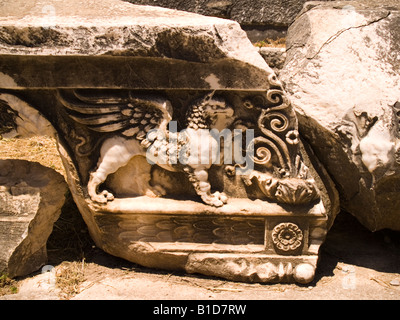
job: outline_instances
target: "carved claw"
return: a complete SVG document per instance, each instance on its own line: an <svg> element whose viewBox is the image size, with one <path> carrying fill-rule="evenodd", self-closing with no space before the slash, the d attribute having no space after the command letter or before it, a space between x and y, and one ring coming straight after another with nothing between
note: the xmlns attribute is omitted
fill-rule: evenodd
<svg viewBox="0 0 400 320"><path fill-rule="evenodd" d="M100 193L95 195L92 195L91 197L92 201L103 204L108 203L106 202L110 201L114 200L114 195L111 193L105 190Z"/></svg>
<svg viewBox="0 0 400 320"><path fill-rule="evenodd" d="M221 193L217 191L218 192L213 193L216 194L223 203L226 204L228 200L228 198L225 193Z"/></svg>
<svg viewBox="0 0 400 320"><path fill-rule="evenodd" d="M202 199L206 204L211 205L216 207L220 207L227 203L228 198L227 197L224 193L221 193L217 191L218 192L216 192L212 194L205 194L201 196Z"/></svg>

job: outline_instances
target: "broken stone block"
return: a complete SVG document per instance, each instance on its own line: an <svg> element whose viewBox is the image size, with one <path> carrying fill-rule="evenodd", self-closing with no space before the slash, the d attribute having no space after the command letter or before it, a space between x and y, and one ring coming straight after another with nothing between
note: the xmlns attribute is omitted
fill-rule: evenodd
<svg viewBox="0 0 400 320"><path fill-rule="evenodd" d="M359 0L348 2L309 2L289 30L287 41L287 57L285 65L279 76L285 85L298 117L301 133L309 143L335 182L341 197L341 204L344 209L354 215L364 226L373 231L386 228L400 230L399 196L400 192L399 130L400 102L400 63L398 58L400 53L400 7L397 1L380 1L376 2Z"/></svg>
<svg viewBox="0 0 400 320"><path fill-rule="evenodd" d="M285 1L271 0L261 0L257 1L245 0L227 0L223 1L207 0L188 1L166 0L124 0L131 3L145 5L159 6L167 8L187 11L210 16L214 16L234 20L238 22L243 26L250 27L260 30L273 27L281 28L286 27L292 23L297 14L301 11L302 7L306 0L289 0Z"/></svg>
<svg viewBox="0 0 400 320"><path fill-rule="evenodd" d="M52 169L43 166L38 163L21 160L0 160L0 271L11 277L23 276L36 271L47 262L46 242L52 231L54 222L59 218L68 187L64 180L63 176Z"/></svg>
<svg viewBox="0 0 400 320"><path fill-rule="evenodd" d="M25 123L16 123L20 112L13 104L22 105L22 100L50 122L55 131L70 190L96 245L111 254L148 267L214 275L237 281L280 282L311 282L317 265L319 248L338 211L336 191L315 159L310 158L298 132L297 119L280 82L236 22L161 8L134 5L116 0L86 1L83 8L77 0L66 6L57 1L46 1L57 18L49 21L43 17L43 7L33 5L24 13L22 2L9 1L0 23L0 85L8 91L0 95L7 111L8 127L17 129Z"/></svg>

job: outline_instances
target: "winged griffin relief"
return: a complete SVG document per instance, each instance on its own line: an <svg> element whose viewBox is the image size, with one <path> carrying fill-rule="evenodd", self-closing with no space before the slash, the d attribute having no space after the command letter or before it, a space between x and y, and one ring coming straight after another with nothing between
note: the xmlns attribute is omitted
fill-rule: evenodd
<svg viewBox="0 0 400 320"><path fill-rule="evenodd" d="M217 142L208 130L229 126L233 121L233 110L224 100L208 95L204 98L194 102L189 108L186 117L187 121L185 132L172 140L167 127L173 116L173 109L170 102L166 99L158 96L138 96L130 93L127 99L109 98L95 101L81 99L81 103L70 103L66 97L61 96L63 104L71 113L70 118L94 131L115 134L102 143L96 169L91 173L87 188L91 200L100 203L105 203L114 199L114 195L108 190L99 191L99 186L105 181L108 176L127 164L134 156L143 156L153 163L169 171L182 171L186 173L196 192L201 198L204 203L218 207L226 203L227 198L224 194L217 191L212 193L210 184L208 180L208 170L215 160L218 152ZM142 190L145 195L162 196L166 193L162 186L158 185L151 186L149 181L143 181ZM206 156L212 158L202 161L203 153L199 154L199 150L204 149L204 145L216 153Z"/></svg>
<svg viewBox="0 0 400 320"><path fill-rule="evenodd" d="M210 171L215 165L220 166L223 174L229 177L240 176L241 184L237 188L243 187L248 193L257 188L260 197L270 201L293 204L302 204L311 202L319 198L317 189L312 180L308 178L307 168L301 160L297 146L299 142L295 118L289 111L288 105L281 97L278 90L271 90L267 94L244 96L232 94L209 92L184 100L185 108L175 107L167 95L156 93L138 93L134 91L127 91L123 94L102 95L98 93L86 95L78 90L59 91L59 98L69 117L76 124L101 135L96 144L98 148L92 147L93 153L98 154L97 162L93 167L88 178L87 189L90 199L97 203L104 204L114 199L115 193L102 187L108 177L127 165L136 155L146 158L148 165L142 167L146 172L140 182L140 194L155 197L163 197L168 193L163 185L151 181L151 170L155 165L169 172L183 174L194 191L205 204L219 208L228 202L228 197L223 190L216 191L211 182ZM172 125L176 119L179 125ZM236 159L246 159L238 163ZM224 135L220 132L233 134Z"/></svg>

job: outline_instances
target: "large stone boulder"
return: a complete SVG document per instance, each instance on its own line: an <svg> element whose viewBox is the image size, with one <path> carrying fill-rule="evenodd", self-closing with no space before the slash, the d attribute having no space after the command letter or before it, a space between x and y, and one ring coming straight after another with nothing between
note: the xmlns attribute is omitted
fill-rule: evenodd
<svg viewBox="0 0 400 320"><path fill-rule="evenodd" d="M44 167L38 163L21 160L0 160L0 272L5 273L10 277L23 276L38 270L42 266L47 263L47 257L46 242L52 231L54 222L59 218L68 187L62 175L50 168Z"/></svg>
<svg viewBox="0 0 400 320"><path fill-rule="evenodd" d="M307 0L287 0L283 1L279 0L222 0L148 0L124 0L134 4L156 6L196 13L208 16L213 16L237 21L246 32L250 40L253 42L261 41L267 38L273 39L284 38L288 27L294 20L298 13L301 11L304 4Z"/></svg>
<svg viewBox="0 0 400 320"><path fill-rule="evenodd" d="M289 28L287 42L287 59L279 77L285 84L291 100L297 112L301 133L311 145L319 159L323 162L336 184L341 196L341 206L358 218L361 223L371 230L377 230L385 228L400 230L400 146L399 142L400 98L400 8L398 1L366 1L360 0L348 2L311 2L306 4L302 12Z"/></svg>

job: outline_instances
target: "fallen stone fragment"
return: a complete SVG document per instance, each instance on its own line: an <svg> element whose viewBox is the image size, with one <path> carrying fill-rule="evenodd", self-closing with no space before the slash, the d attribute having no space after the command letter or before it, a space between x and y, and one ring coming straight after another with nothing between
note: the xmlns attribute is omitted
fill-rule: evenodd
<svg viewBox="0 0 400 320"><path fill-rule="evenodd" d="M284 68L280 73L280 78L284 83L297 114L301 133L308 142L335 182L341 197L341 206L356 217L364 226L373 231L387 228L400 231L400 101L400 7L397 1L360 1L311 2L305 5L304 9L289 29L287 40L287 56Z"/></svg>
<svg viewBox="0 0 400 320"><path fill-rule="evenodd" d="M390 281L390 285L395 286L400 286L400 280L398 279L394 279Z"/></svg>
<svg viewBox="0 0 400 320"><path fill-rule="evenodd" d="M36 271L47 262L46 242L52 231L54 222L59 218L68 187L64 180L63 176L52 169L43 166L37 163L21 160L0 160L0 272L5 273L10 277L23 276Z"/></svg>

